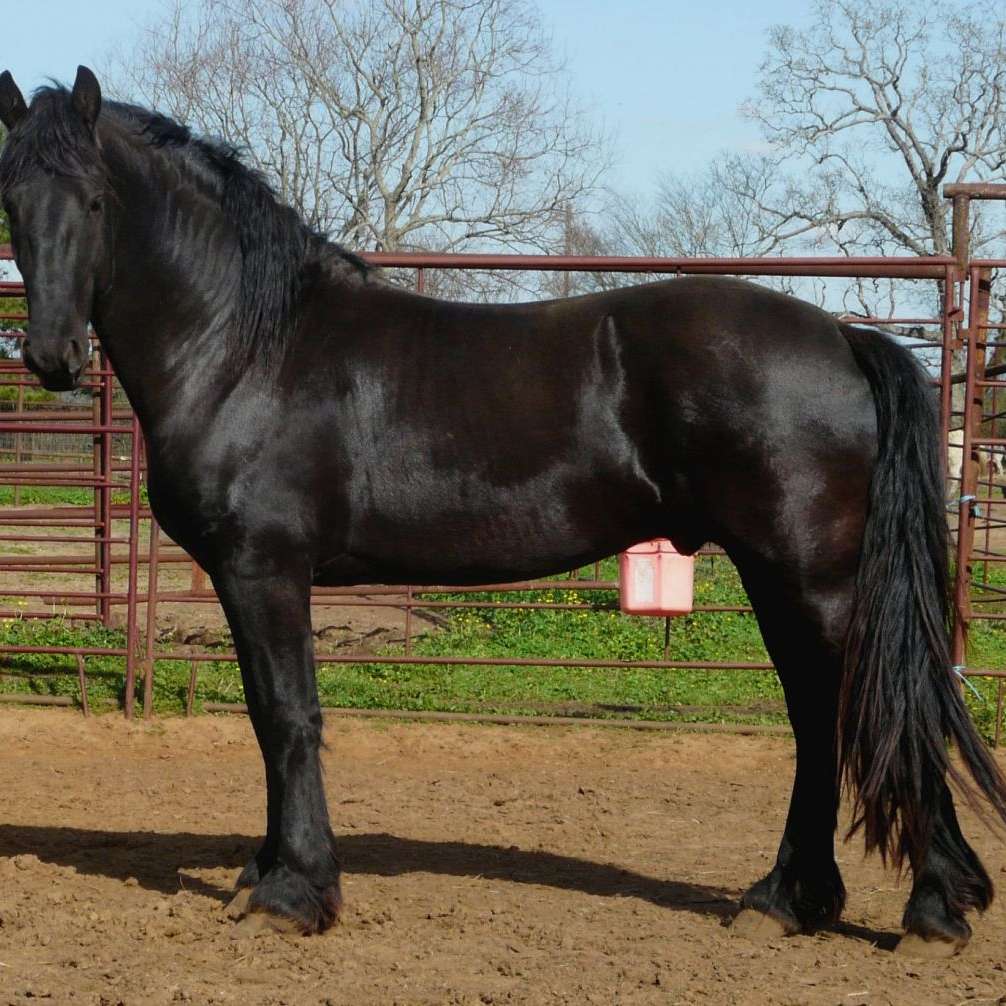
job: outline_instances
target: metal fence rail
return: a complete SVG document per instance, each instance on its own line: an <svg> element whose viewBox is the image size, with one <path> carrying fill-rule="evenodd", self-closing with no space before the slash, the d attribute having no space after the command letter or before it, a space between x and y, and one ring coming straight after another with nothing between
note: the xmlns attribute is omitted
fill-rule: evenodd
<svg viewBox="0 0 1006 1006"><path fill-rule="evenodd" d="M214 596L201 570L162 534L144 501L143 437L105 359L95 345L82 393L65 402L32 402L35 383L16 359L0 361L0 433L0 491L10 491L0 508L0 617L50 618L55 612L68 620L123 626L125 647L31 647L0 644L0 656L45 653L75 658L79 675L81 704L87 712L86 661L93 657L121 657L125 667L124 712L132 717L140 679L144 715L151 713L154 664L160 661L184 661L190 666L187 708L192 711L199 666L234 659L233 654L210 649L156 647L158 605L213 603ZM992 529L1006 526L1006 500L993 499L996 488L989 475L975 507L980 454L1006 444L1006 436L989 435L1006 379L986 378L983 363L988 330L989 276L1006 262L966 262L967 193L954 192L955 252L953 256L910 258L659 259L378 253L364 256L375 265L414 270L418 289L423 289L428 270L445 269L611 272L671 276L691 274L888 278L937 284L943 312L937 317L851 319L895 328L924 326L939 334L939 341L913 340L911 349L939 349L942 427L945 452L949 430L964 423L961 502L952 518L958 558L955 664L964 665L967 630L972 619L1006 619L1006 592L984 578L978 596L971 598L974 563L986 570L1006 557L993 549ZM317 663L482 665L767 671L770 663L677 661L665 642L663 660L639 661L416 655L416 618L443 609L596 610L595 603L527 599L528 591L570 589L586 595L617 589L617 582L601 579L599 563L591 575L464 588L429 585L315 589L312 605L392 607L404 611L404 637L401 655L319 654ZM24 296L19 284L0 282L0 317L18 322L24 314L2 300ZM45 490L81 490L83 502L53 504ZM1004 668L962 669L963 673L997 678L1001 714ZM165 569L187 570L185 586L162 587ZM697 605L697 612L751 612L746 605ZM457 599L488 590L504 594L501 600ZM954 406L955 380L970 407ZM41 549L80 543L80 552ZM71 698L42 695L39 700L70 704ZM954 360L965 359L964 373L954 377ZM0 696L0 701L22 701L20 696ZM1003 520L988 516L1001 509ZM986 536L976 547L975 534Z"/></svg>

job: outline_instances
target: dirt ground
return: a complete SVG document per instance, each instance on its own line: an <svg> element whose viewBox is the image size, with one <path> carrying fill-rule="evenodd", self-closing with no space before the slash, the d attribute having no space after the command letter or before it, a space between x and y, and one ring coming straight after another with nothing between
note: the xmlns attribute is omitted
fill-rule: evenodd
<svg viewBox="0 0 1006 1006"><path fill-rule="evenodd" d="M976 925L976 937L963 955L948 962L912 961L892 954L905 891L855 844L839 850L850 899L844 923L835 932L756 945L726 928L743 886L767 869L774 855L793 768L792 743L780 738L645 733L591 728L512 728L330 719L324 760L332 817L341 840L347 907L343 923L320 938L268 935L234 940L223 908L236 872L252 852L263 823L260 761L246 719L207 717L130 726L115 715L89 720L68 711L0 710L4 775L0 837L0 1003L161 1004L167 1003L312 1004L754 1004L929 1004L1006 1003L1006 909L999 901ZM966 826L994 876L1004 877L1006 847L967 815Z"/></svg>

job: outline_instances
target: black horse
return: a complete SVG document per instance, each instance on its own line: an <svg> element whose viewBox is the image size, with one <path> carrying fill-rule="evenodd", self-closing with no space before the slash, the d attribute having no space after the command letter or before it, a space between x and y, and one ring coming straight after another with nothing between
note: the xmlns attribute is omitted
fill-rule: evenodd
<svg viewBox="0 0 1006 1006"><path fill-rule="evenodd" d="M318 765L321 719L314 678L309 608L310 584L499 582L571 569L653 536L668 536L684 552L718 541L737 565L784 686L799 753L792 801L776 864L743 898L747 920L771 920L789 934L824 926L839 918L845 893L832 850L841 778L849 785L867 846L914 871L904 926L916 947L952 951L969 939L968 910L989 905L993 885L959 829L946 777L962 782L946 751L953 740L978 791L1006 816L1006 785L967 716L948 658L947 546L933 397L911 356L883 335L842 325L812 306L739 280L682 279L563 301L501 307L449 303L397 289L355 256L310 231L227 146L195 138L183 126L142 108L105 102L93 73L80 67L74 88L42 87L28 107L9 73L0 76L0 118L10 131L0 161L0 186L32 318L23 360L48 389L72 389L87 361L86 325L91 321L139 417L148 443L150 503L163 527L209 572L233 630L251 718L265 761L268 807L265 843L238 879L240 908L258 918L320 932L336 919L340 904L338 863Z"/></svg>

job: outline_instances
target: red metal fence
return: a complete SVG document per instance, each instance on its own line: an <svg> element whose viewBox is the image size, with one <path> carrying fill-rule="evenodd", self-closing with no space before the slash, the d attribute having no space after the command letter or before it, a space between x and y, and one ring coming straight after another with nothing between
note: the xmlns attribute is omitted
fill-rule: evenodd
<svg viewBox="0 0 1006 1006"><path fill-rule="evenodd" d="M8 645L0 640L0 655L47 653L74 657L79 675L79 697L0 695L0 700L80 703L87 713L87 660L96 657L118 657L124 665L124 714L132 717L138 691L145 716L151 712L154 665L160 660L186 660L191 668L187 705L191 712L199 665L234 659L232 654L198 645L157 646L158 616L167 606L212 604L214 597L203 573L161 533L144 501L142 433L97 345L81 392L57 401L33 402L34 381L15 357L0 362L0 426L0 490L9 494L0 507L0 618L61 618L123 627L126 641L122 647ZM943 442L951 429L963 426L963 469L951 516L957 554L955 661L962 674L997 678L996 739L998 743L1006 667L966 668L967 630L974 620L1006 619L1006 591L988 571L1006 560L1006 534L999 552L996 529L1006 527L1006 502L990 472L979 487L980 458L1006 447L1006 412L1000 413L1006 368L986 370L990 333L999 327L988 320L992 279L1005 262L968 260L969 207L971 198L1006 198L1006 187L947 187L954 200L955 255L924 258L645 259L380 253L366 256L377 265L414 270L420 290L430 269L489 269L637 273L652 275L718 274L722 275L887 278L935 286L942 309L937 317L853 319L905 331L922 327L939 338L915 340L912 349L939 349ZM417 655L413 651L417 619L434 620L439 609L502 607L521 610L594 608L588 602L549 602L527 598L529 591L569 586L569 580L548 579L491 587L504 593L504 600L456 599L486 591L488 587L390 586L315 589L314 606L395 608L404 614L400 654L319 654L318 663L389 664L470 664L630 668L771 670L769 663L676 660L666 646L661 660L637 661ZM16 300L24 294L19 284L0 283L0 319L14 324L24 319ZM618 588L595 568L573 582L578 595ZM741 606L699 605L698 612L751 611ZM46 501L45 489L63 491L60 502ZM72 489L82 494L80 500L65 500Z"/></svg>

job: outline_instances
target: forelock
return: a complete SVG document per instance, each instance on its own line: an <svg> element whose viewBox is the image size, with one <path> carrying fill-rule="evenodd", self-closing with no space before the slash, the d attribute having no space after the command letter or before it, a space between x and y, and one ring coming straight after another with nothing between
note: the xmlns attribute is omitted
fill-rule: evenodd
<svg viewBox="0 0 1006 1006"><path fill-rule="evenodd" d="M70 92L64 87L56 85L39 88L34 92L29 112L8 135L0 159L0 190L5 190L37 174L77 178L91 177L100 167L96 140L70 105Z"/></svg>

